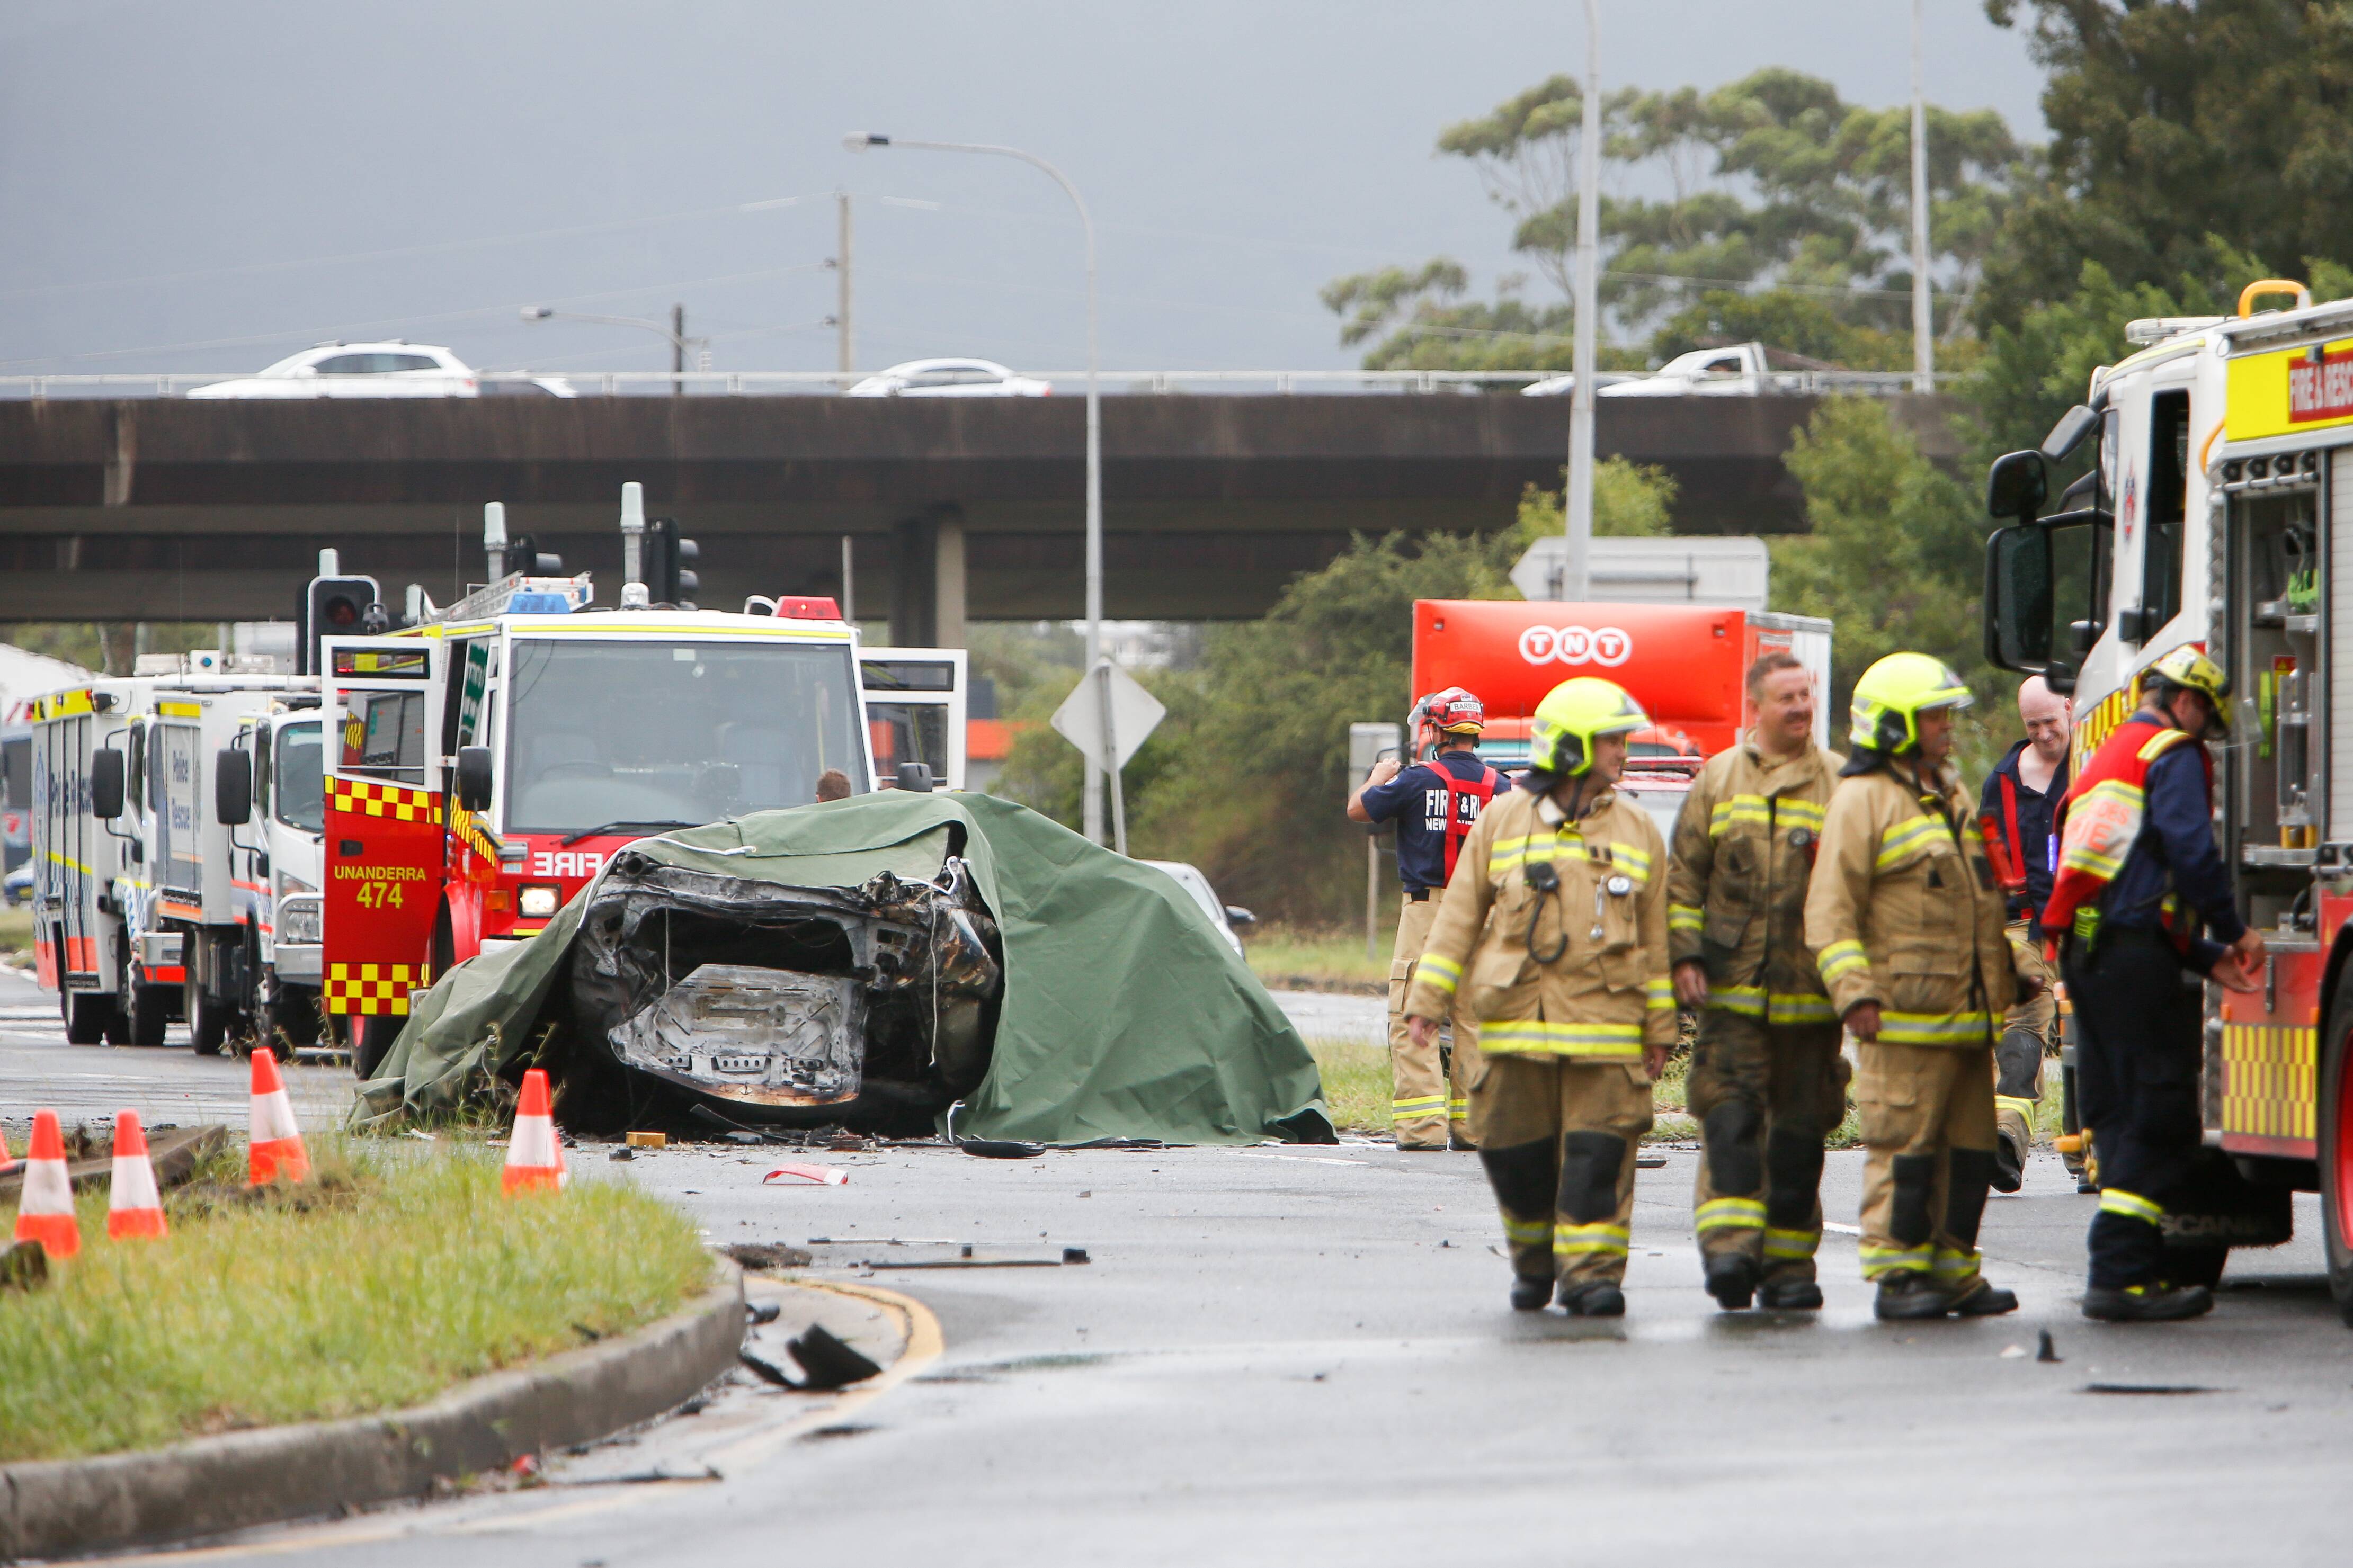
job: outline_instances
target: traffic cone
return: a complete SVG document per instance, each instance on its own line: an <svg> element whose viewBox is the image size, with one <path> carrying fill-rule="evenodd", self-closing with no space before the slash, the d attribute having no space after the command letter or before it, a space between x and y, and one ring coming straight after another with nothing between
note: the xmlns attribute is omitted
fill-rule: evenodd
<svg viewBox="0 0 2353 1568"><path fill-rule="evenodd" d="M37 1113L14 1234L15 1242L38 1241L51 1261L73 1258L79 1251L80 1238L58 1120L54 1110L43 1110Z"/></svg>
<svg viewBox="0 0 2353 1568"><path fill-rule="evenodd" d="M251 1054L251 1102L249 1131L249 1185L265 1185L281 1177L299 1183L310 1177L311 1164L291 1105L281 1079L272 1050L258 1046Z"/></svg>
<svg viewBox="0 0 2353 1568"><path fill-rule="evenodd" d="M548 1081L544 1069L531 1068L524 1075L518 1111L511 1134L502 1179L503 1191L511 1195L525 1191L561 1189L567 1182L560 1142L553 1122Z"/></svg>
<svg viewBox="0 0 2353 1568"><path fill-rule="evenodd" d="M8 1150L4 1129L0 1129L0 1175L16 1169L17 1163Z"/></svg>
<svg viewBox="0 0 2353 1568"><path fill-rule="evenodd" d="M169 1232L161 1203L157 1182L139 1115L135 1110L122 1110L116 1116L110 1208L107 1225L108 1237L114 1241L135 1237L164 1238Z"/></svg>

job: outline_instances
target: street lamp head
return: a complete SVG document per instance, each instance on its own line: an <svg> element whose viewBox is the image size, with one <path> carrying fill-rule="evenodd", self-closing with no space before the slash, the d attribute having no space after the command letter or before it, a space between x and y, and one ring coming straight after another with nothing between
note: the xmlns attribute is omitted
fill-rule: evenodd
<svg viewBox="0 0 2353 1568"><path fill-rule="evenodd" d="M846 150L856 152L863 151L871 147L888 147L892 142L888 135L867 132L855 132L844 136L843 144Z"/></svg>
<svg viewBox="0 0 2353 1568"><path fill-rule="evenodd" d="M551 319L554 313L550 307L533 305L522 307L520 313L522 320L527 322Z"/></svg>

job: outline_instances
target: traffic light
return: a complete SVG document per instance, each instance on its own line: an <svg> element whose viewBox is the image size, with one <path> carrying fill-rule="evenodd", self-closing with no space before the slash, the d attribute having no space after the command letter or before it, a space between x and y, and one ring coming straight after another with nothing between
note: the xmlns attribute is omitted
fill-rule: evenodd
<svg viewBox="0 0 2353 1568"><path fill-rule="evenodd" d="M300 674L315 675L321 672L320 644L323 637L364 635L368 629L368 612L379 603L379 587L375 578L362 575L322 575L311 581L298 605L298 644L301 658Z"/></svg>
<svg viewBox="0 0 2353 1568"><path fill-rule="evenodd" d="M513 537L508 546L505 562L509 574L519 573L527 576L560 576L565 567L560 554L539 552L533 535L522 534Z"/></svg>
<svg viewBox="0 0 2353 1568"><path fill-rule="evenodd" d="M699 574L691 568L700 559L697 541L681 536L677 520L665 518L649 521L645 538L644 578L651 603L671 605L682 610L693 610L699 588Z"/></svg>

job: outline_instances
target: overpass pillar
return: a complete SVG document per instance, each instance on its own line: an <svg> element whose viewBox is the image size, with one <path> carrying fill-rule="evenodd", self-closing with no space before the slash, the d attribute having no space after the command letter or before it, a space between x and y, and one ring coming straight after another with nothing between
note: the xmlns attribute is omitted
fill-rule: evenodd
<svg viewBox="0 0 2353 1568"><path fill-rule="evenodd" d="M962 647L965 639L966 579L964 521L959 510L946 507L923 518L902 521L892 530L890 634L894 645L905 647Z"/></svg>
<svg viewBox="0 0 2353 1568"><path fill-rule="evenodd" d="M934 620L932 647L960 647L965 645L966 580L965 529L961 513L950 511L934 519L933 550Z"/></svg>

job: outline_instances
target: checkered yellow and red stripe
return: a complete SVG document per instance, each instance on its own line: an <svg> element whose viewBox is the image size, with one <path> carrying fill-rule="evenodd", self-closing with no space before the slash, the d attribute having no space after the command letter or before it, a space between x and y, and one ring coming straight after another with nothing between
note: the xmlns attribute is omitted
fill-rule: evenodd
<svg viewBox="0 0 2353 1568"><path fill-rule="evenodd" d="M331 777L326 780L330 808L340 812L437 826L441 822L440 797L432 792L390 784Z"/></svg>
<svg viewBox="0 0 2353 1568"><path fill-rule="evenodd" d="M2306 1141L2316 1138L2317 1029L2304 1026L2226 1024L2223 1027L2221 1128L2224 1133Z"/></svg>
<svg viewBox="0 0 2353 1568"><path fill-rule="evenodd" d="M429 987L429 967L423 965L331 963L322 987L322 999L329 1013L337 1015L406 1016L409 1011L409 992Z"/></svg>

